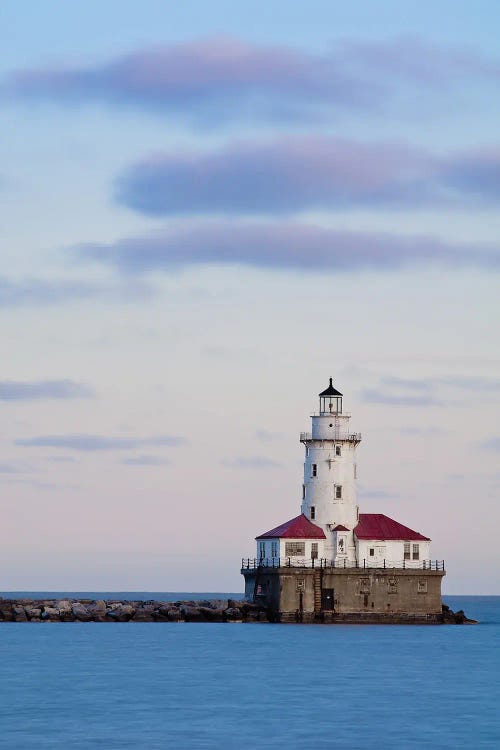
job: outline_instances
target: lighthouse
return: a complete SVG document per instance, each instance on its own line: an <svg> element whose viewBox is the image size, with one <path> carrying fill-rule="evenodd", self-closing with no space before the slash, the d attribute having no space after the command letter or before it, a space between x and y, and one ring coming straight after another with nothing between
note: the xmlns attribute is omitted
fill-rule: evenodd
<svg viewBox="0 0 500 750"><path fill-rule="evenodd" d="M318 410L311 415L311 431L299 434L305 451L300 514L256 537L256 558L243 560L241 571L245 578L245 597L266 607L271 616L280 621L379 622L441 622L441 579L445 575L444 561L430 559L430 538L382 513L361 513L358 505L357 488L357 451L362 436L350 426L351 415L344 410L343 396L330 379L327 388L320 392Z"/></svg>
<svg viewBox="0 0 500 750"><path fill-rule="evenodd" d="M304 474L301 513L322 528L325 534L324 552L326 559L353 562L356 558L353 530L359 522L359 509L357 501L357 473L356 450L361 440L361 434L350 430L350 414L343 412L343 395L334 386L330 377L329 386L319 394L319 412L311 414L312 432L301 432L300 439L305 447Z"/></svg>

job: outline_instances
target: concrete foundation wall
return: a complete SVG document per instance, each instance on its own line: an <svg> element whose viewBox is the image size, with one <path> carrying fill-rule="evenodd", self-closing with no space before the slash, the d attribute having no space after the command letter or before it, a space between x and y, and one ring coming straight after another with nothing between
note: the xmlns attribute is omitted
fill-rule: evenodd
<svg viewBox="0 0 500 750"><path fill-rule="evenodd" d="M246 597L252 601L255 589L257 594L256 601L267 607L275 619L312 621L316 619L330 621L352 621L357 618L361 621L410 621L414 619L438 621L442 614L441 585L444 572L434 571L399 569L325 569L280 568L257 571L243 571L246 583Z"/></svg>

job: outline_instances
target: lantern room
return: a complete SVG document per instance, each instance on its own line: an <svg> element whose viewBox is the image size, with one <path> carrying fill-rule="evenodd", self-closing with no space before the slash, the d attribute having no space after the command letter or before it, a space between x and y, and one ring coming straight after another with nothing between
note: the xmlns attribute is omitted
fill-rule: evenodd
<svg viewBox="0 0 500 750"><path fill-rule="evenodd" d="M332 378L329 378L329 387L319 394L320 402L320 415L335 414L342 414L342 393L341 393L333 387Z"/></svg>

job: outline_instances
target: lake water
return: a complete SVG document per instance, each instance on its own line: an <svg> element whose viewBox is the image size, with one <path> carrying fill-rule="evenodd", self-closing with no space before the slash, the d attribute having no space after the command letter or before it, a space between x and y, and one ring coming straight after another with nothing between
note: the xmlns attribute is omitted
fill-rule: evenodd
<svg viewBox="0 0 500 750"><path fill-rule="evenodd" d="M499 687L500 597L444 597L445 602L482 622L475 626L359 626L174 623L73 623L41 624L7 623L0 625L0 747L9 749L110 748L242 749L305 750L333 748L351 749L500 748ZM108 592L119 598L223 598L229 594L148 594Z"/></svg>

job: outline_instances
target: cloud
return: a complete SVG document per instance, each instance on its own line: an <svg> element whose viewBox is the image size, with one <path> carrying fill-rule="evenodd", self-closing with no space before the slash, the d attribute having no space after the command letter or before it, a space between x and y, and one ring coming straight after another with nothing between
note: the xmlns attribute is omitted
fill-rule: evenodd
<svg viewBox="0 0 500 750"><path fill-rule="evenodd" d="M374 389L366 389L362 391L361 396L362 400L366 403L396 406L422 407L435 406L441 406L444 404L435 397L427 394L417 395L404 395L392 394L380 389L372 388Z"/></svg>
<svg viewBox="0 0 500 750"><path fill-rule="evenodd" d="M480 446L488 451L493 452L500 452L500 437L495 436L484 441Z"/></svg>
<svg viewBox="0 0 500 750"><path fill-rule="evenodd" d="M11 474L24 473L24 470L20 468L15 464L8 463L4 462L0 462L0 474Z"/></svg>
<svg viewBox="0 0 500 750"><path fill-rule="evenodd" d="M85 282L66 280L51 280L36 278L14 280L0 277L0 308L25 307L40 307L53 306L80 301L100 299L109 304L109 302L138 301L150 296L153 292L152 288L132 279L125 284L96 284L92 282Z"/></svg>
<svg viewBox="0 0 500 750"><path fill-rule="evenodd" d="M179 446L187 443L184 438L177 436L157 436L142 438L109 437L96 435L80 434L72 434L68 435L48 435L16 440L14 444L27 447L53 447L81 451L129 450L143 446Z"/></svg>
<svg viewBox="0 0 500 750"><path fill-rule="evenodd" d="M150 455L143 455L141 456L132 457L124 459L121 463L126 465L133 466L165 466L171 463L166 459L161 457Z"/></svg>
<svg viewBox="0 0 500 750"><path fill-rule="evenodd" d="M377 112L397 94L413 99L415 90L424 94L456 88L462 91L466 80L499 82L500 70L499 62L463 47L440 47L415 37L397 38L380 42L347 40L319 55L289 46L257 45L227 35L203 39L144 49L117 57L105 63L76 67L35 68L19 70L10 75L3 87L6 95L68 103L99 102L111 106L129 106L154 112L179 116L199 126L210 127L225 120L258 121L331 121L332 114L347 110Z"/></svg>
<svg viewBox="0 0 500 750"><path fill-rule="evenodd" d="M259 214L285 215L300 211L387 207L395 209L417 209L423 206L477 204L496 205L500 194L500 149L486 153L458 153L443 157L408 145L390 142L368 143L321 135L284 136L267 142L240 142L211 151L178 151L150 156L127 169L116 181L117 201L145 215L164 216L211 213L228 215Z"/></svg>
<svg viewBox="0 0 500 750"><path fill-rule="evenodd" d="M281 467L281 464L263 456L256 456L252 457L240 457L230 460L224 461L223 465L230 468L242 469L263 470L272 469Z"/></svg>
<svg viewBox="0 0 500 750"><path fill-rule="evenodd" d="M78 258L101 263L114 267L128 277L159 270L170 271L201 265L242 265L256 268L309 271L352 272L368 270L389 271L423 264L438 263L450 268L470 267L494 271L500 267L500 248L486 245L453 244L425 235L401 235L378 232L340 231L294 221L256 222L228 220L198 220L172 222L160 232L148 236L124 238L110 244L89 243L73 249Z"/></svg>
<svg viewBox="0 0 500 750"><path fill-rule="evenodd" d="M86 385L69 380L48 380L46 381L34 381L30 382L12 381L0 381L0 400L5 401L35 400L56 399L69 399L94 397L95 393L93 389Z"/></svg>

